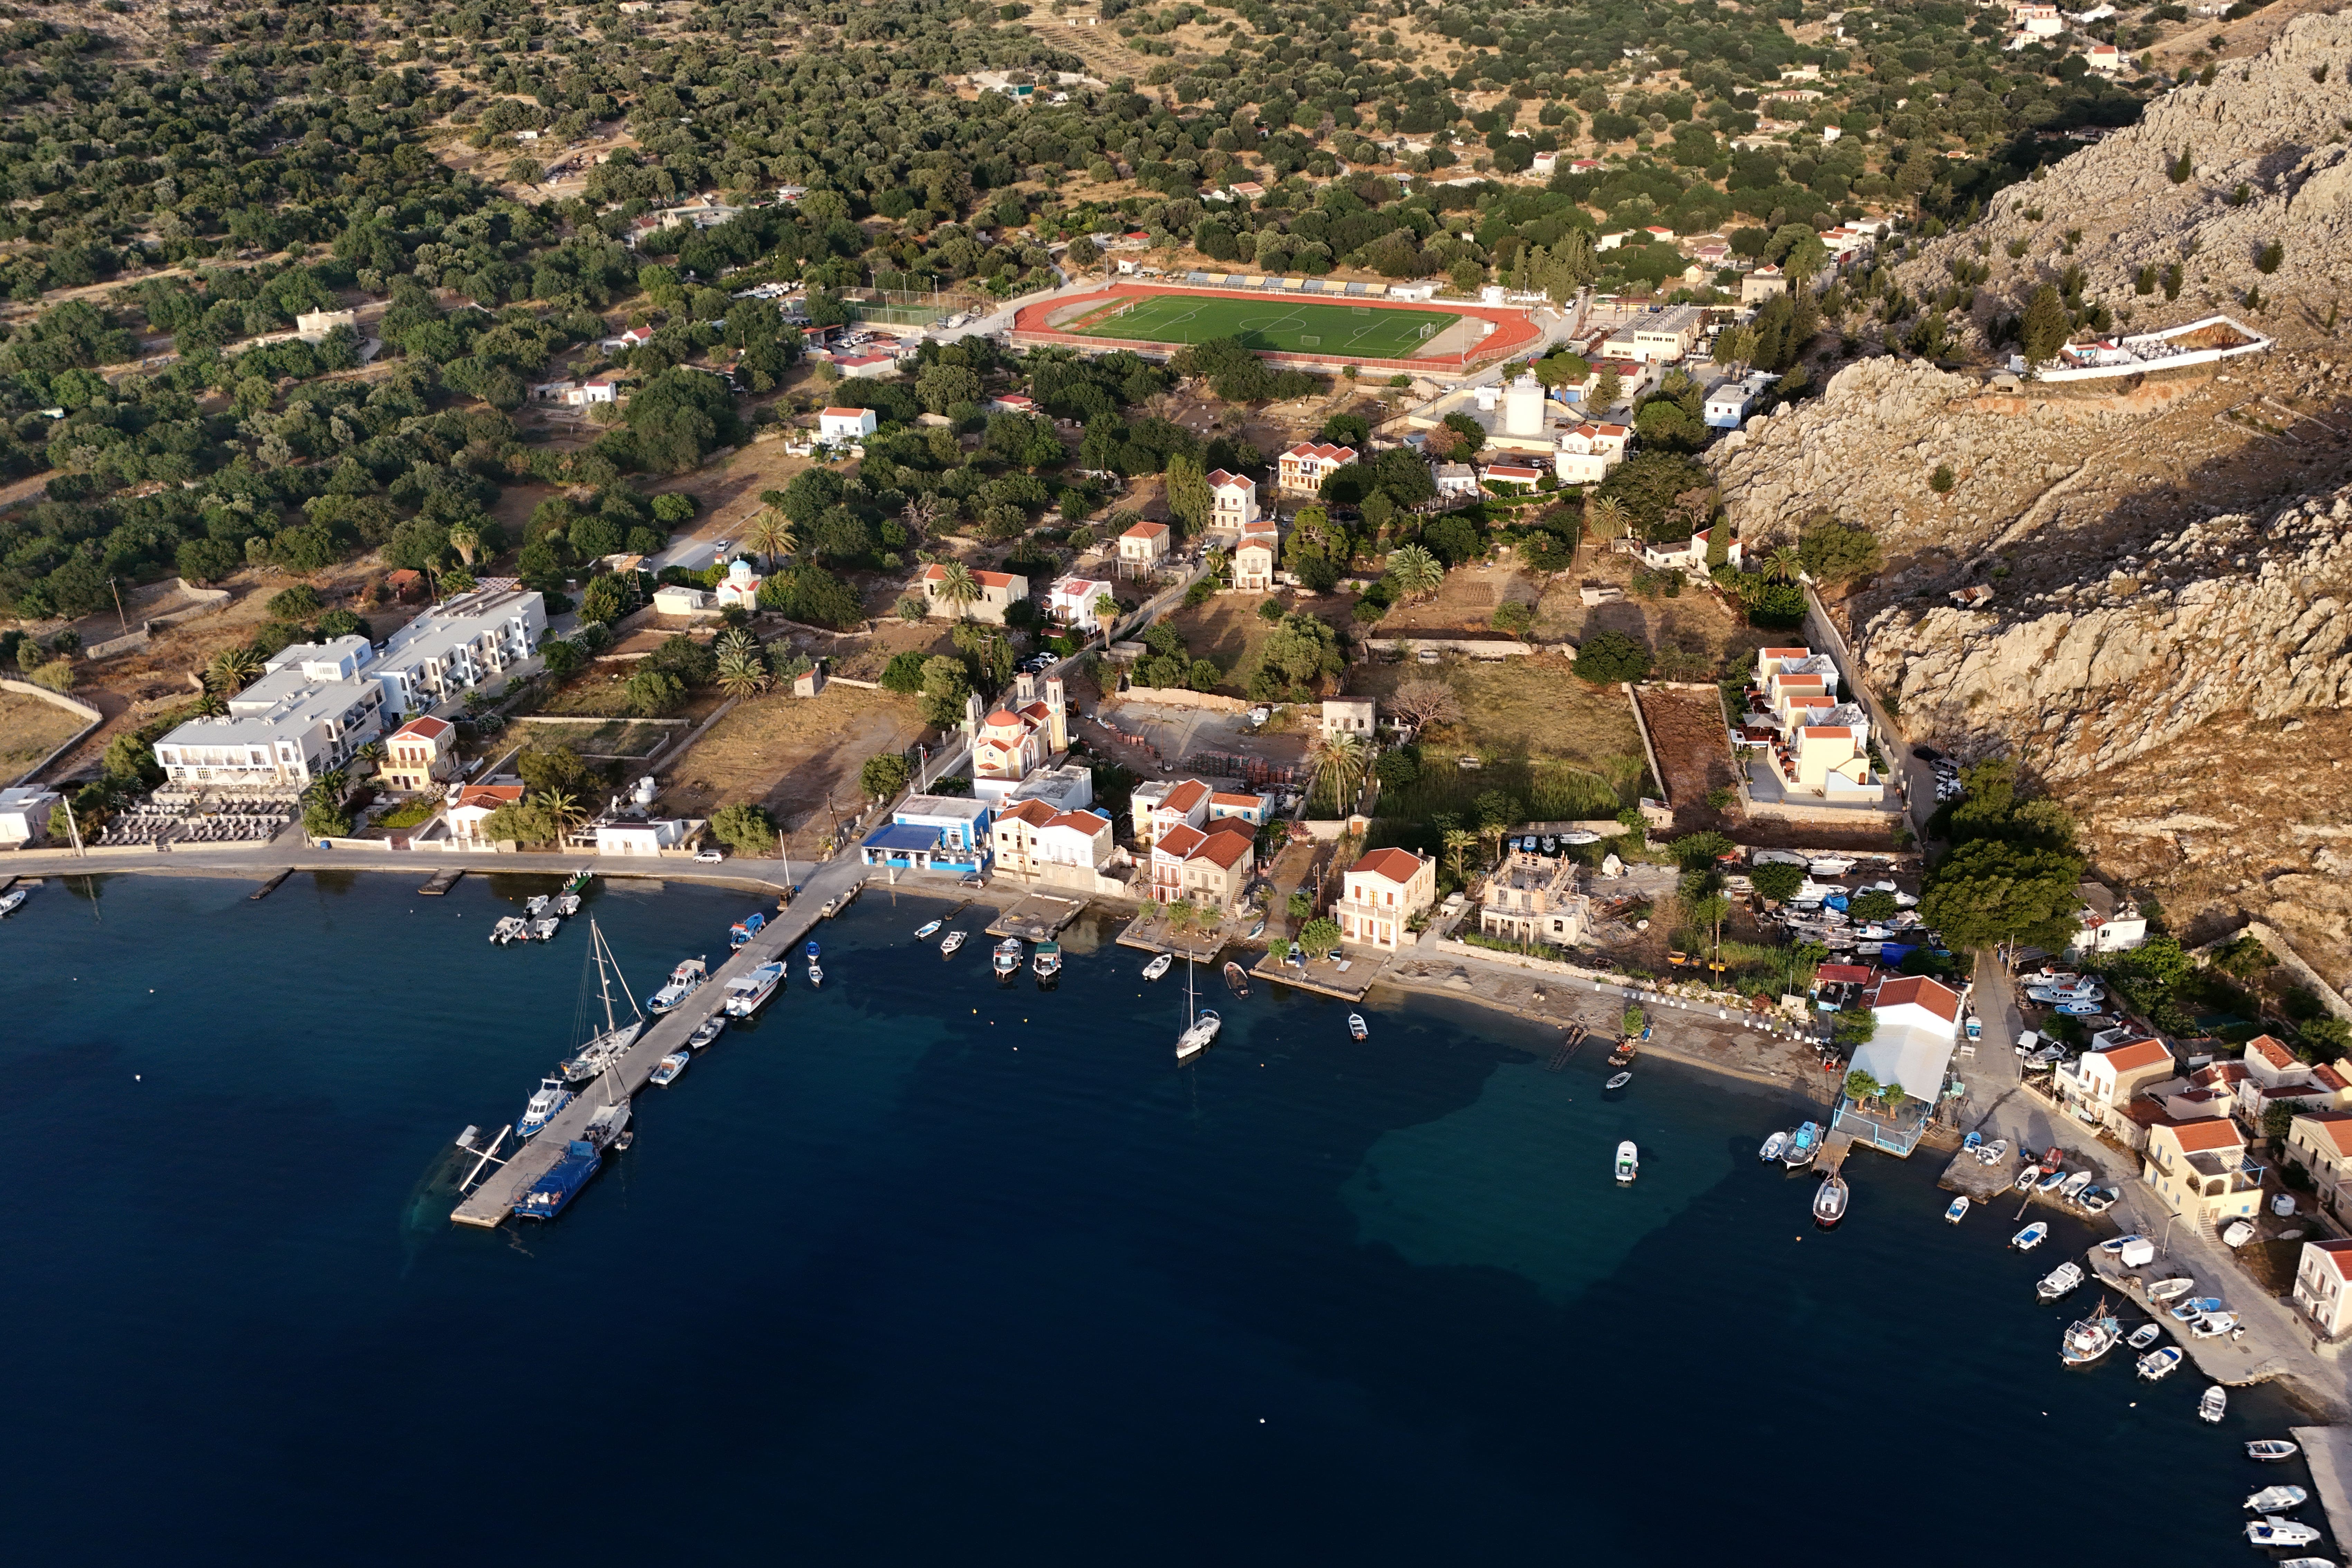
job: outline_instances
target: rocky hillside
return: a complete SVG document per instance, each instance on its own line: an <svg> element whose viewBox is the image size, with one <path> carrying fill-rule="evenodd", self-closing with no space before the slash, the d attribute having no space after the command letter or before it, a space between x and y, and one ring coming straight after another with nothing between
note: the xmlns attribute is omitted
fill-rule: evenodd
<svg viewBox="0 0 2352 1568"><path fill-rule="evenodd" d="M1916 291L1948 283L1950 259L1979 259L1979 239L1994 276L1978 293L1976 320L2017 310L2035 287L2077 263L2089 274L2085 297L2104 301L2135 327L2166 323L2210 310L2233 310L2250 287L2277 302L2258 322L2290 342L2323 331L2338 307L2352 309L2352 13L2296 17L2261 55L2223 63L2210 85L2186 84L2150 102L2142 119L2048 169L2043 179L2001 191L1983 223L1930 243L1897 274ZM2179 300L2137 291L2141 268L2182 265ZM2256 258L2275 240L2284 254L2274 273L2260 272ZM2172 173L2185 152L2192 170L2177 184ZM2081 231L2073 256L2063 253L2068 231ZM2007 254L2012 241L2024 242L2021 258Z"/></svg>

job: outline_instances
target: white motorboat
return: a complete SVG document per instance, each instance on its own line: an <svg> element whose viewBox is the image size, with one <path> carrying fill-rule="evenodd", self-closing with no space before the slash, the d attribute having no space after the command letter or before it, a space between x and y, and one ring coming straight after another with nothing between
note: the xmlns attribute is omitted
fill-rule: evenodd
<svg viewBox="0 0 2352 1568"><path fill-rule="evenodd" d="M938 932L944 925L944 919L934 919L917 929L913 934L916 940L926 940Z"/></svg>
<svg viewBox="0 0 2352 1568"><path fill-rule="evenodd" d="M2089 1169L2069 1175L2059 1188L2058 1196L2063 1200L2071 1202L2080 1197L2092 1182L2094 1173Z"/></svg>
<svg viewBox="0 0 2352 1568"><path fill-rule="evenodd" d="M2215 1384L2209 1386L2200 1397L2197 1413L2200 1419L2210 1424L2217 1424L2224 1418L2227 1406L2227 1392L2221 1384Z"/></svg>
<svg viewBox="0 0 2352 1568"><path fill-rule="evenodd" d="M494 925L488 939L491 943L504 945L524 935L528 923L520 916L507 916L499 919Z"/></svg>
<svg viewBox="0 0 2352 1568"><path fill-rule="evenodd" d="M2147 1287L2147 1293L2151 1301L2159 1303L2178 1299L2194 1287L2194 1280L2187 1276L2177 1276L2155 1282Z"/></svg>
<svg viewBox="0 0 2352 1568"><path fill-rule="evenodd" d="M2294 1457L2300 1449L2295 1443L2282 1439L2263 1439L2247 1442L2245 1450L2249 1458L2259 1462L2279 1462Z"/></svg>
<svg viewBox="0 0 2352 1568"><path fill-rule="evenodd" d="M1775 1131L1765 1140L1759 1151L1759 1162L1768 1164L1779 1160L1791 1134L1788 1131Z"/></svg>
<svg viewBox="0 0 2352 1568"><path fill-rule="evenodd" d="M1605 1090L1616 1090L1623 1088L1630 1083L1633 1075L1630 1070L1617 1073L1608 1079L1603 1086Z"/></svg>
<svg viewBox="0 0 2352 1568"><path fill-rule="evenodd" d="M1222 1026L1221 1016L1213 1009L1196 1009L1192 963L1188 953L1187 1002L1187 1024L1181 1032L1176 1046L1176 1057L1180 1063L1202 1052L1214 1040Z"/></svg>
<svg viewBox="0 0 2352 1568"><path fill-rule="evenodd" d="M552 912L557 916L566 918L577 914L582 907L582 900L577 893L565 892L557 896L551 907Z"/></svg>
<svg viewBox="0 0 2352 1568"><path fill-rule="evenodd" d="M1807 863L1812 876L1835 878L1843 877L1852 871L1855 862L1849 858L1831 856L1811 857Z"/></svg>
<svg viewBox="0 0 2352 1568"><path fill-rule="evenodd" d="M2144 1351L2156 1342L2162 1333L2161 1326L2153 1321L2142 1325L2132 1332L2126 1342L2127 1347L2135 1351Z"/></svg>
<svg viewBox="0 0 2352 1568"><path fill-rule="evenodd" d="M2192 1335L2200 1339L2218 1337L2230 1333L2237 1328L2239 1321L2237 1314L2226 1310L2203 1314L2190 1324Z"/></svg>
<svg viewBox="0 0 2352 1568"><path fill-rule="evenodd" d="M778 961L761 965L728 983L723 1007L728 1017L750 1018L768 1001L785 977L785 963Z"/></svg>
<svg viewBox="0 0 2352 1568"><path fill-rule="evenodd" d="M2221 1238L2224 1244L2233 1249L2243 1247L2255 1234L2254 1227L2244 1220L2241 1219L2234 1222L2221 1233Z"/></svg>
<svg viewBox="0 0 2352 1568"><path fill-rule="evenodd" d="M550 941L561 930L562 922L556 917L550 915L532 921L529 924L528 933L531 940L542 942Z"/></svg>
<svg viewBox="0 0 2352 1568"><path fill-rule="evenodd" d="M1980 1163L1988 1166L1996 1164L2008 1154L2009 1145L2007 1140L1999 1140L1979 1149L1977 1153Z"/></svg>
<svg viewBox="0 0 2352 1568"><path fill-rule="evenodd" d="M714 1014L705 1020L689 1037L688 1044L692 1049L700 1049L709 1046L725 1030L728 1016L722 1012Z"/></svg>
<svg viewBox="0 0 2352 1568"><path fill-rule="evenodd" d="M676 1081L688 1067L692 1058L689 1051L681 1050L664 1056L649 1076L649 1082L665 1087Z"/></svg>
<svg viewBox="0 0 2352 1568"><path fill-rule="evenodd" d="M2014 1184L2014 1189L2021 1192L2033 1190L2044 1173L2042 1167L2037 1163L2025 1166L2019 1174Z"/></svg>
<svg viewBox="0 0 2352 1568"><path fill-rule="evenodd" d="M1824 1229L1833 1228L1844 1218L1850 1195L1848 1185L1841 1176L1832 1174L1821 1184L1811 1206L1816 1226Z"/></svg>
<svg viewBox="0 0 2352 1568"><path fill-rule="evenodd" d="M992 961L994 971L1000 979L1008 979L1019 971L1024 954L1023 945L1019 937L1008 936L999 942L993 951Z"/></svg>
<svg viewBox="0 0 2352 1568"><path fill-rule="evenodd" d="M528 1139L544 1129L570 1102L572 1096L559 1079L550 1077L542 1079L540 1088L529 1098L525 1111L516 1126L519 1138Z"/></svg>
<svg viewBox="0 0 2352 1568"><path fill-rule="evenodd" d="M697 957L682 961L673 969L668 982L649 999L646 1007L650 1013L662 1014L676 1008L709 978L705 958Z"/></svg>
<svg viewBox="0 0 2352 1568"><path fill-rule="evenodd" d="M1351 1037L1359 1042L1368 1037L1368 1026L1360 1014L1351 1012L1348 1018L1348 1026Z"/></svg>
<svg viewBox="0 0 2352 1568"><path fill-rule="evenodd" d="M2077 1288L2084 1282L2084 1275L2080 1267L2071 1261L2063 1264L2036 1284L2037 1297L2044 1302L2055 1300Z"/></svg>
<svg viewBox="0 0 2352 1568"><path fill-rule="evenodd" d="M2246 1525L2246 1535L2249 1542L2258 1547L2273 1548L2299 1547L2312 1544L2320 1539L2321 1531L2315 1527L2278 1517L2265 1517Z"/></svg>
<svg viewBox="0 0 2352 1568"><path fill-rule="evenodd" d="M1173 954L1162 952L1151 960L1141 972L1142 978L1148 981L1156 981L1164 976L1172 965Z"/></svg>
<svg viewBox="0 0 2352 1568"><path fill-rule="evenodd" d="M2184 1353L2179 1347L2168 1345L2149 1352L2139 1357L2136 1364L2139 1377L2151 1382L2160 1380L2178 1368L2184 1358Z"/></svg>
<svg viewBox="0 0 2352 1568"><path fill-rule="evenodd" d="M812 958L806 962L807 977L812 987L821 987L824 978L824 972L817 959Z"/></svg>
<svg viewBox="0 0 2352 1568"><path fill-rule="evenodd" d="M2304 1488L2289 1485L2278 1485L2262 1489L2247 1498L2243 1506L2250 1510L2264 1514L2270 1514L2300 1506L2308 1500L2308 1493Z"/></svg>
<svg viewBox="0 0 2352 1568"><path fill-rule="evenodd" d="M1970 1207L1970 1199L1965 1194L1955 1198L1948 1207L1945 1213L1946 1222L1957 1225L1964 1219Z"/></svg>
<svg viewBox="0 0 2352 1568"><path fill-rule="evenodd" d="M1631 1140L1620 1142L1616 1149L1614 1165L1615 1179L1620 1185L1632 1184L1638 1177L1638 1146Z"/></svg>
<svg viewBox="0 0 2352 1568"><path fill-rule="evenodd" d="M12 913L25 902L28 896L28 889L19 888L12 889L4 895L0 895L0 917Z"/></svg>
<svg viewBox="0 0 2352 1568"><path fill-rule="evenodd" d="M950 931L940 942L940 951L943 956L952 956L967 941L967 933L960 930Z"/></svg>
<svg viewBox="0 0 2352 1568"><path fill-rule="evenodd" d="M1586 830L1573 829L1557 836L1558 843L1569 847L1580 847L1600 842L1601 835Z"/></svg>
<svg viewBox="0 0 2352 1568"><path fill-rule="evenodd" d="M534 921L549 913L553 900L551 895L540 895L530 900L526 905L526 915Z"/></svg>
<svg viewBox="0 0 2352 1568"><path fill-rule="evenodd" d="M2030 1251L2042 1243L2048 1236L2048 1226L2046 1223L2038 1221L2026 1226L2012 1237L2011 1246L2020 1250Z"/></svg>
<svg viewBox="0 0 2352 1568"><path fill-rule="evenodd" d="M2141 1236L2135 1234L2112 1238L2100 1244L2099 1250L2111 1256L2118 1254L2133 1243L2148 1239Z"/></svg>

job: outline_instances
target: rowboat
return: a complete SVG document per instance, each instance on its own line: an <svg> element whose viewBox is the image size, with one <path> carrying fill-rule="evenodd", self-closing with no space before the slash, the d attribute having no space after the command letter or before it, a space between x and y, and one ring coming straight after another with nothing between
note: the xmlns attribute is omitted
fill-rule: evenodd
<svg viewBox="0 0 2352 1568"><path fill-rule="evenodd" d="M1623 1071L1616 1074L1604 1082L1604 1090L1616 1090L1622 1089L1630 1083L1633 1074L1629 1071Z"/></svg>
<svg viewBox="0 0 2352 1568"><path fill-rule="evenodd" d="M2294 1442L2280 1439L2263 1439L2247 1442L2245 1447L2248 1458L2260 1462L2279 1462L2291 1458L2300 1450Z"/></svg>
<svg viewBox="0 0 2352 1568"><path fill-rule="evenodd" d="M913 934L916 940L925 940L938 932L944 925L944 919L934 919L917 929Z"/></svg>
<svg viewBox="0 0 2352 1568"><path fill-rule="evenodd" d="M1970 1207L1970 1199L1964 1194L1955 1198L1947 1209L1945 1216L1948 1224L1958 1224L1965 1217Z"/></svg>
<svg viewBox="0 0 2352 1568"><path fill-rule="evenodd" d="M1348 1027L1352 1037L1359 1042L1368 1037L1368 1026L1360 1014L1351 1013L1348 1018Z"/></svg>

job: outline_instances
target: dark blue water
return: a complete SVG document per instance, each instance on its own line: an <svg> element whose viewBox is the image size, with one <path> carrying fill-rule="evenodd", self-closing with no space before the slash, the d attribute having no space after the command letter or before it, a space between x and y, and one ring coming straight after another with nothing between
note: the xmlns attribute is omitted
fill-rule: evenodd
<svg viewBox="0 0 2352 1568"><path fill-rule="evenodd" d="M2284 1432L2283 1402L2242 1390L2220 1429L2195 1421L2196 1374L2140 1384L2125 1358L2071 1373L2056 1359L2067 1308L2036 1306L2030 1281L2090 1237L2067 1226L2032 1260L2003 1249L2011 1207L1947 1227L1929 1163L1859 1162L1853 1217L1832 1236L1807 1223L1811 1183L1758 1166L1756 1143L1796 1117L1777 1095L1652 1062L1623 1098L1601 1094L1598 1054L1548 1073L1549 1037L1461 1004L1390 999L1357 1046L1338 1006L1258 987L1197 1068L1173 1066L1183 976L1146 986L1136 957L1076 931L1058 990L992 983L982 938L950 963L907 934L941 907L872 895L824 931L827 987L802 984L639 1104L638 1138L556 1226L486 1235L447 1224L448 1142L463 1124L512 1121L536 1076L568 1045L586 931L528 949L488 946L490 921L546 882L468 879L439 900L380 875L295 879L258 904L239 882L121 877L47 887L0 930L7 1252L9 1555L22 1562L410 1563L537 1553L658 1562L1446 1563L1500 1549L1564 1552L1576 1563L1791 1562L1821 1552L1980 1568L1988 1552L2081 1563L2242 1559L2240 1499L2282 1473L2243 1460L2242 1439ZM719 955L744 896L601 883L591 903L641 995L688 953ZM1627 1135L1643 1147L1641 1184L1616 1189L1611 1152Z"/></svg>

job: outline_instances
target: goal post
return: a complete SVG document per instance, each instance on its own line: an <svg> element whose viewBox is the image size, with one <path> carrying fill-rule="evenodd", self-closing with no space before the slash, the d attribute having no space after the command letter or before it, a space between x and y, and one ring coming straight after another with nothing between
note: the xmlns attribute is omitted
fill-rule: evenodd
<svg viewBox="0 0 2352 1568"><path fill-rule="evenodd" d="M1417 328L1417 337L1422 340L1427 340L1433 336L1436 330L1436 323L1424 321Z"/></svg>

